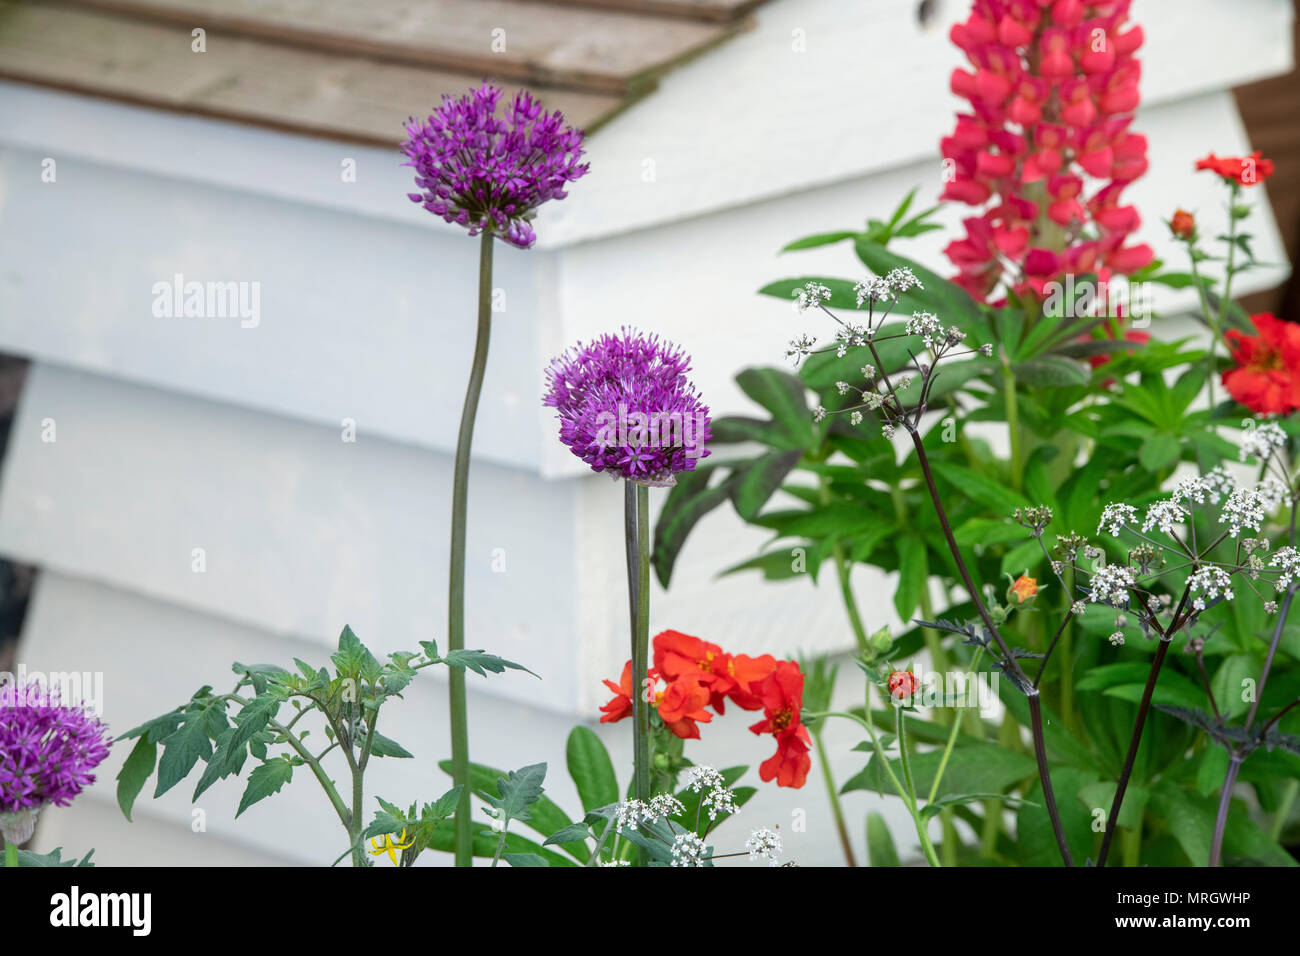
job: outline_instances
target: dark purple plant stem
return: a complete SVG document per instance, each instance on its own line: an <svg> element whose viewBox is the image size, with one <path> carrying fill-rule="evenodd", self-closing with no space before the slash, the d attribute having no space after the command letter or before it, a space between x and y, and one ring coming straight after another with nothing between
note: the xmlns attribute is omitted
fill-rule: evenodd
<svg viewBox="0 0 1300 956"><path fill-rule="evenodd" d="M1218 867L1221 861L1222 845L1226 829L1226 824L1231 801L1231 794L1237 781L1239 771L1244 758L1239 751L1232 751L1229 755L1230 762L1221 793L1215 821L1214 835L1208 863L1209 867Z"/></svg>
<svg viewBox="0 0 1300 956"><path fill-rule="evenodd" d="M1208 866L1217 867L1221 859L1222 845L1226 831L1227 814L1230 808L1232 792L1236 782L1239 768L1246 755L1237 750L1230 751L1230 766L1221 791ZM1257 687L1256 696L1247 714L1244 730L1249 731L1261 702L1272 664L1290 609L1297 585L1292 583L1285 596ZM1300 497L1293 497L1289 530L1289 543L1294 547L1296 538L1297 518L1300 513Z"/></svg>
<svg viewBox="0 0 1300 956"><path fill-rule="evenodd" d="M1104 867L1121 807L1132 772L1157 679L1172 640L1162 635L1152 663L1138 712L1128 751L1108 816L1097 863L1098 867Z"/></svg>
<svg viewBox="0 0 1300 956"><path fill-rule="evenodd" d="M1007 646L983 601L960 552L938 492L919 430L910 423L905 423L916 450L926 485L948 547L966 589L976 607L985 626L998 647L1006 667L1021 688L1030 688L1026 691L1031 717L1031 727L1040 782L1047 810L1062 859L1066 866L1074 866L1056 803L1047 762L1045 741L1041 716L1041 705L1037 688L1032 685Z"/></svg>
<svg viewBox="0 0 1300 956"><path fill-rule="evenodd" d="M1230 765L1221 791L1209 859L1209 866L1216 867L1220 865L1228 812L1239 769L1246 756L1238 749L1229 752ZM1256 698L1252 703L1245 720L1245 730L1249 731L1257 712L1280 639L1295 592L1294 585L1287 592L1280 610L1270 646L1257 688Z"/></svg>

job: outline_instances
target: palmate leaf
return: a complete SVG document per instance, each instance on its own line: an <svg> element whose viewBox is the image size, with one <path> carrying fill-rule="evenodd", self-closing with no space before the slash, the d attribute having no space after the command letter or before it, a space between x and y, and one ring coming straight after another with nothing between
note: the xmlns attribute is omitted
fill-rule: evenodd
<svg viewBox="0 0 1300 956"><path fill-rule="evenodd" d="M807 403L804 383L798 378L782 370L769 367L746 368L736 376L736 382L747 396L768 411L772 419L791 441L791 448L805 448L811 445L815 437L811 412Z"/></svg>
<svg viewBox="0 0 1300 956"><path fill-rule="evenodd" d="M734 475L728 475L710 486L717 468L699 468L678 476L677 483L670 492L659 515L654 532L652 563L661 586L669 586L674 565L688 534L698 521L715 508L730 498Z"/></svg>
<svg viewBox="0 0 1300 956"><path fill-rule="evenodd" d="M788 451L773 451L759 457L751 464L736 471L735 479L731 485L731 499L738 514L747 521L755 518L802 456L804 451L796 449Z"/></svg>

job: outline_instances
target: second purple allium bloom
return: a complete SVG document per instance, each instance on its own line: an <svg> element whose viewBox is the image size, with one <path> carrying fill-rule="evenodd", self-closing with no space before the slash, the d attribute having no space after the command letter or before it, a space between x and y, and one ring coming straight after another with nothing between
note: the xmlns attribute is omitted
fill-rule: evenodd
<svg viewBox="0 0 1300 956"><path fill-rule="evenodd" d="M11 683L0 687L0 831L7 841L17 844L31 838L37 813L46 805L65 806L96 778L91 772L108 755L110 742L105 726L83 707L62 705L57 696L34 683L22 687Z"/></svg>
<svg viewBox="0 0 1300 956"><path fill-rule="evenodd" d="M411 118L405 125L408 140L401 145L422 191L408 196L448 222L468 227L471 237L487 226L507 242L525 249L537 239L531 224L538 206L550 199L563 199L567 193L564 187L587 173L588 165L580 162L584 132L566 126L560 112L546 112L528 92L518 92L501 118L495 115L503 90L487 82L456 100L445 94L441 106L423 122Z"/></svg>
<svg viewBox="0 0 1300 956"><path fill-rule="evenodd" d="M691 360L680 348L657 338L625 329L618 335L606 335L586 345L580 343L553 361L546 373L547 391L542 404L556 408L560 422L560 440L595 471L650 485L672 485L676 473L694 470L698 460L710 454L704 446L711 437L710 412L687 377Z"/></svg>

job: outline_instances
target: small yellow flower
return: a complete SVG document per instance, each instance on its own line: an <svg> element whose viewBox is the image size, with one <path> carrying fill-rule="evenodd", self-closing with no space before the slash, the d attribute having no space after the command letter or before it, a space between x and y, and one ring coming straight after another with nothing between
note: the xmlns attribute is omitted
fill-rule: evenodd
<svg viewBox="0 0 1300 956"><path fill-rule="evenodd" d="M382 843L373 837L370 841L371 845L371 855L377 856L387 853L394 866L398 865L396 851L406 849L413 845L414 838L407 842L404 828L398 836L397 842L393 842L391 834L383 834Z"/></svg>

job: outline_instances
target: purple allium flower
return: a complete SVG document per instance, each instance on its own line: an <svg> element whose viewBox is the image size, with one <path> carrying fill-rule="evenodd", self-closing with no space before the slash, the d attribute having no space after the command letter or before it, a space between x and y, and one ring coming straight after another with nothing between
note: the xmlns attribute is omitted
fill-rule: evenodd
<svg viewBox="0 0 1300 956"><path fill-rule="evenodd" d="M606 335L586 346L580 343L552 361L546 373L548 390L542 404L556 408L560 424L560 440L596 471L650 485L672 485L676 473L694 470L699 459L710 454L704 446L711 436L709 411L686 376L691 360L678 346L624 328L619 335Z"/></svg>
<svg viewBox="0 0 1300 956"><path fill-rule="evenodd" d="M442 105L423 123L412 118L404 125L409 138L401 147L416 171L415 183L423 192L407 195L446 221L468 227L471 237L486 227L517 247L529 248L536 238L530 222L542 202L566 197L565 185L588 173L588 164L580 164L584 132L565 126L560 112L545 112L529 92L517 92L504 117L495 116L502 89L486 82L458 100L444 94Z"/></svg>
<svg viewBox="0 0 1300 956"><path fill-rule="evenodd" d="M36 814L46 804L65 806L96 778L90 771L108 756L110 742L105 725L80 706L61 705L56 691L45 691L37 681L26 685L6 684L0 687L0 830L6 839L19 844L30 837Z"/></svg>

